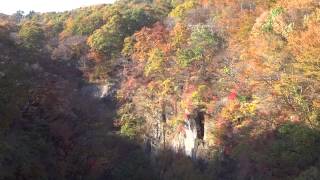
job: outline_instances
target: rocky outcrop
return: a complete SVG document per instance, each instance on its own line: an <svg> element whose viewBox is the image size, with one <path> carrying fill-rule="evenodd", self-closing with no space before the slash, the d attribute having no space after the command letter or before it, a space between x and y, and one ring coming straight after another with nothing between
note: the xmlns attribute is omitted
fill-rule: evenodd
<svg viewBox="0 0 320 180"><path fill-rule="evenodd" d="M180 126L179 130L172 130L168 124L171 122L163 121L163 114L160 110L158 113L153 112L153 116L147 116L147 122L152 122L152 124L148 125L149 129L145 132L146 134L144 141L145 141L145 147L148 153L157 154L160 150L164 149L168 149L174 152L184 154L194 160L199 159L207 159L208 153L207 151L210 144L207 140L210 135L210 129L212 129L212 123L205 121L205 113L196 109L192 114L188 115L184 121L183 125Z"/></svg>
<svg viewBox="0 0 320 180"><path fill-rule="evenodd" d="M113 84L105 83L107 84L92 84L82 87L81 90L80 90L83 95L89 96L102 99L102 98L111 97L115 94L116 90Z"/></svg>

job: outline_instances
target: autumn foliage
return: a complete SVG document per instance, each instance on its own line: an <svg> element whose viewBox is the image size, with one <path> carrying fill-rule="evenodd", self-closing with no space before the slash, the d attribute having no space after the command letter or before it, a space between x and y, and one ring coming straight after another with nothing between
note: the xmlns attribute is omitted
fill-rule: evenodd
<svg viewBox="0 0 320 180"><path fill-rule="evenodd" d="M320 174L320 82L320 11L319 2L315 0L171 0L144 1L132 0L120 0L111 5L98 5L61 13L31 13L26 16L17 14L0 19L0 82L0 119L0 175L0 179L45 179L51 175L54 179L276 179L318 179ZM185 157L178 146L187 135L192 119L198 132L195 142L200 159ZM93 100L80 92L85 85L112 85L111 89L105 90L108 96ZM147 156L154 146L158 147L155 155ZM139 145L145 147L144 152Z"/></svg>

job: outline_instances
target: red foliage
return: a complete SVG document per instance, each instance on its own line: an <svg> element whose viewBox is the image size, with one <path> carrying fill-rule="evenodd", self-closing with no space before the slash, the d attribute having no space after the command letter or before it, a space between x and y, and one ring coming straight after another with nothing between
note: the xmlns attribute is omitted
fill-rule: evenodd
<svg viewBox="0 0 320 180"><path fill-rule="evenodd" d="M237 91L233 89L229 95L228 98L230 100L235 100L237 96Z"/></svg>

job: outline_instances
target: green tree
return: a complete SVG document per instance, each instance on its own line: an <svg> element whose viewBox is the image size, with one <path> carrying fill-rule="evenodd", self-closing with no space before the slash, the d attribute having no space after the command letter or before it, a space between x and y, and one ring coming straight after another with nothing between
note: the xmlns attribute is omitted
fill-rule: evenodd
<svg viewBox="0 0 320 180"><path fill-rule="evenodd" d="M189 66L192 62L196 61L201 60L203 56L202 55L202 49L194 49L189 48L185 49L178 49L177 52L176 56L177 58L177 62L181 67L185 67Z"/></svg>
<svg viewBox="0 0 320 180"><path fill-rule="evenodd" d="M154 17L146 13L145 10L144 10L140 8L135 8L131 9L131 8L124 12L122 17L123 19L123 30L124 34L129 35L133 34L136 31L143 27L154 23L156 20Z"/></svg>
<svg viewBox="0 0 320 180"><path fill-rule="evenodd" d="M22 44L25 48L29 49L33 49L40 48L44 39L44 32L40 25L38 23L32 22L27 22L23 24L22 25L18 33L19 38L22 40Z"/></svg>
<svg viewBox="0 0 320 180"><path fill-rule="evenodd" d="M198 49L201 51L209 50L209 51L213 50L217 50L221 42L220 38L210 29L210 27L203 25L198 25L193 28L193 29L190 36L189 42L193 48Z"/></svg>
<svg viewBox="0 0 320 180"><path fill-rule="evenodd" d="M124 44L121 54L126 57L130 57L132 54L134 50L134 41L132 37L128 37L124 39Z"/></svg>
<svg viewBox="0 0 320 180"><path fill-rule="evenodd" d="M73 35L89 35L91 34L97 29L101 26L103 25L103 19L102 14L98 12L88 14L90 13L86 11L81 11L74 17L69 19L66 24L66 30L67 32L72 34Z"/></svg>
<svg viewBox="0 0 320 180"><path fill-rule="evenodd" d="M136 31L143 27L151 24L155 22L155 18L147 14L143 9L137 8L128 9L123 12L119 9L115 9L112 17L109 18L105 25L104 24L101 28L97 30L89 37L88 42L89 46L94 50L105 55L110 56L117 54L120 52L123 46L123 40L128 36L132 35Z"/></svg>
<svg viewBox="0 0 320 180"><path fill-rule="evenodd" d="M95 51L105 54L105 55L110 57L114 55L119 52L122 47L123 38L121 34L120 35L119 30L116 25L111 24L107 24L97 30L89 37L88 41L88 45Z"/></svg>

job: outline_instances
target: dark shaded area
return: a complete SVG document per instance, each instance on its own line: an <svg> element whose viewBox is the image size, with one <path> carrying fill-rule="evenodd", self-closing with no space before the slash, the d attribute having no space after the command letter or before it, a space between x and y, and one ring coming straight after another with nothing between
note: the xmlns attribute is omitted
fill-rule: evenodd
<svg viewBox="0 0 320 180"><path fill-rule="evenodd" d="M277 128L273 131L263 133L255 138L248 138L243 141L239 141L232 145L231 151L217 151L213 153L205 160L192 160L182 154L178 154L168 151L163 151L155 158L154 165L157 168L160 179L187 179L194 180L199 179L210 180L214 179L225 180L269 179L274 180L283 179L287 180L295 179L297 180L318 179L320 164L320 134L319 130L313 129L303 124L287 122ZM226 149L222 144L218 149Z"/></svg>
<svg viewBox="0 0 320 180"><path fill-rule="evenodd" d="M320 136L319 130L313 129L303 124L287 122L270 132L264 133L255 138L249 138L245 141L239 142L234 147L231 154L233 158L237 163L237 170L233 173L240 176L236 179L302 179L314 179L315 174L319 174L320 142L319 140Z"/></svg>
<svg viewBox="0 0 320 180"><path fill-rule="evenodd" d="M203 112L200 111L196 113L195 122L196 122L197 130L197 137L198 139L202 139L203 141L204 135L204 123L205 119L204 116L204 112Z"/></svg>
<svg viewBox="0 0 320 180"><path fill-rule="evenodd" d="M0 126L0 179L14 180L19 179L133 179L155 179L152 167L148 158L144 153L139 145L117 135L113 131L113 120L116 114L116 103L112 97L100 99L90 96L83 95L79 90L82 86L89 85L83 82L80 71L73 67L66 66L61 62L55 62L35 52L25 51L11 43L1 42L0 51L2 52L0 56L1 65L0 70L3 75L0 80L1 101L0 106L1 121Z"/></svg>

